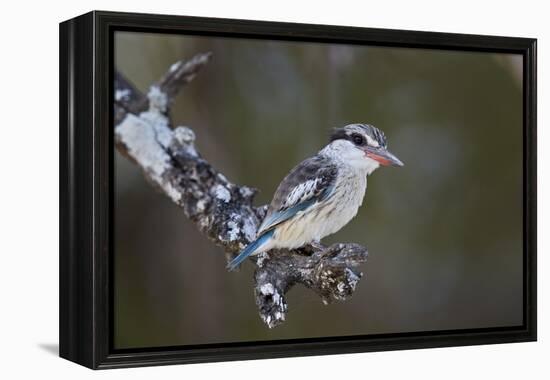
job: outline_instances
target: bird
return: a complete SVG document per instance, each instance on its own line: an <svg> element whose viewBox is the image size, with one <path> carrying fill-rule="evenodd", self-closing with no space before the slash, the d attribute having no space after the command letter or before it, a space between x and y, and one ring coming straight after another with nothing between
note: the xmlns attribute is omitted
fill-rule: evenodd
<svg viewBox="0 0 550 380"><path fill-rule="evenodd" d="M228 264L227 269L231 271L237 268L247 257L274 249L296 249L308 244L321 248L321 239L338 231L354 218L363 201L367 186L367 177L380 166L404 166L403 162L388 150L386 136L382 131L372 125L356 123L333 129L328 144L315 155L306 159L292 169L279 185L268 208L267 212L256 234L257 237Z"/></svg>

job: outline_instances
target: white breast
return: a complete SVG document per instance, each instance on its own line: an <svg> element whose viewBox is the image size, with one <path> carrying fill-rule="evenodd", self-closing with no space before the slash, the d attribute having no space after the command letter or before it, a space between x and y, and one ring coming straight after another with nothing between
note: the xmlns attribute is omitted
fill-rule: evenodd
<svg viewBox="0 0 550 380"><path fill-rule="evenodd" d="M290 220L279 225L276 229L273 237L272 244L272 248L297 248L313 241L317 241L327 236L336 232L346 225L357 214L358 209L361 205L366 191L366 174L343 168L339 173L335 184L334 193L325 201L316 205L312 208L298 214Z"/></svg>
<svg viewBox="0 0 550 380"><path fill-rule="evenodd" d="M343 172L339 177L335 187L335 193L330 199L321 216L322 224L320 234L322 238L338 231L354 218L363 201L366 190L367 182L366 175L360 173L348 172Z"/></svg>

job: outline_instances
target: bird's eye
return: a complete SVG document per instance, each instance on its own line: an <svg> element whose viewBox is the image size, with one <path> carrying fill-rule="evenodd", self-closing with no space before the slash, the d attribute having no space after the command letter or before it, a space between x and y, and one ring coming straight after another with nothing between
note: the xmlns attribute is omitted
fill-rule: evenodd
<svg viewBox="0 0 550 380"><path fill-rule="evenodd" d="M363 136L362 136L358 134L353 134L352 136L352 140L355 145L359 146L363 145L365 141Z"/></svg>

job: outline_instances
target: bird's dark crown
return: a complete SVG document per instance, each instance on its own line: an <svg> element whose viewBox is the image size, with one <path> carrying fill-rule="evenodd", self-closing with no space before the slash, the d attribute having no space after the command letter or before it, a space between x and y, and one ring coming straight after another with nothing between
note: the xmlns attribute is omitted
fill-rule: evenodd
<svg viewBox="0 0 550 380"><path fill-rule="evenodd" d="M343 127L333 129L333 130L330 136L330 142L340 139L348 140L353 142L353 138L354 134L359 134L366 135L378 143L380 147L387 148L387 143L386 138L383 132L377 128L372 125L366 124L350 124Z"/></svg>

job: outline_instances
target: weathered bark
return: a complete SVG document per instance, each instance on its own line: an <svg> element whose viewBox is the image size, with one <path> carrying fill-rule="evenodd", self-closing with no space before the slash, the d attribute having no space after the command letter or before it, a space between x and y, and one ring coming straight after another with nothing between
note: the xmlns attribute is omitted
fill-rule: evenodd
<svg viewBox="0 0 550 380"><path fill-rule="evenodd" d="M118 150L141 168L147 180L180 207L191 221L216 244L222 247L228 262L253 240L258 226L265 214L267 206L254 207L253 200L256 190L250 187L233 184L206 161L195 148L195 136L191 128L183 126L171 127L169 109L175 96L181 88L192 80L197 73L211 58L211 54L198 54L188 61L177 61L159 81L151 86L147 95L142 94L118 71L115 77L115 143ZM256 265L255 278L255 295L261 318L271 328L285 321L287 309L286 294L295 284L302 284L317 293L325 304L335 300L344 300L352 294L362 274L357 267L367 259L367 250L354 243L338 243L326 248L309 246L296 250L275 250L251 258Z"/></svg>

